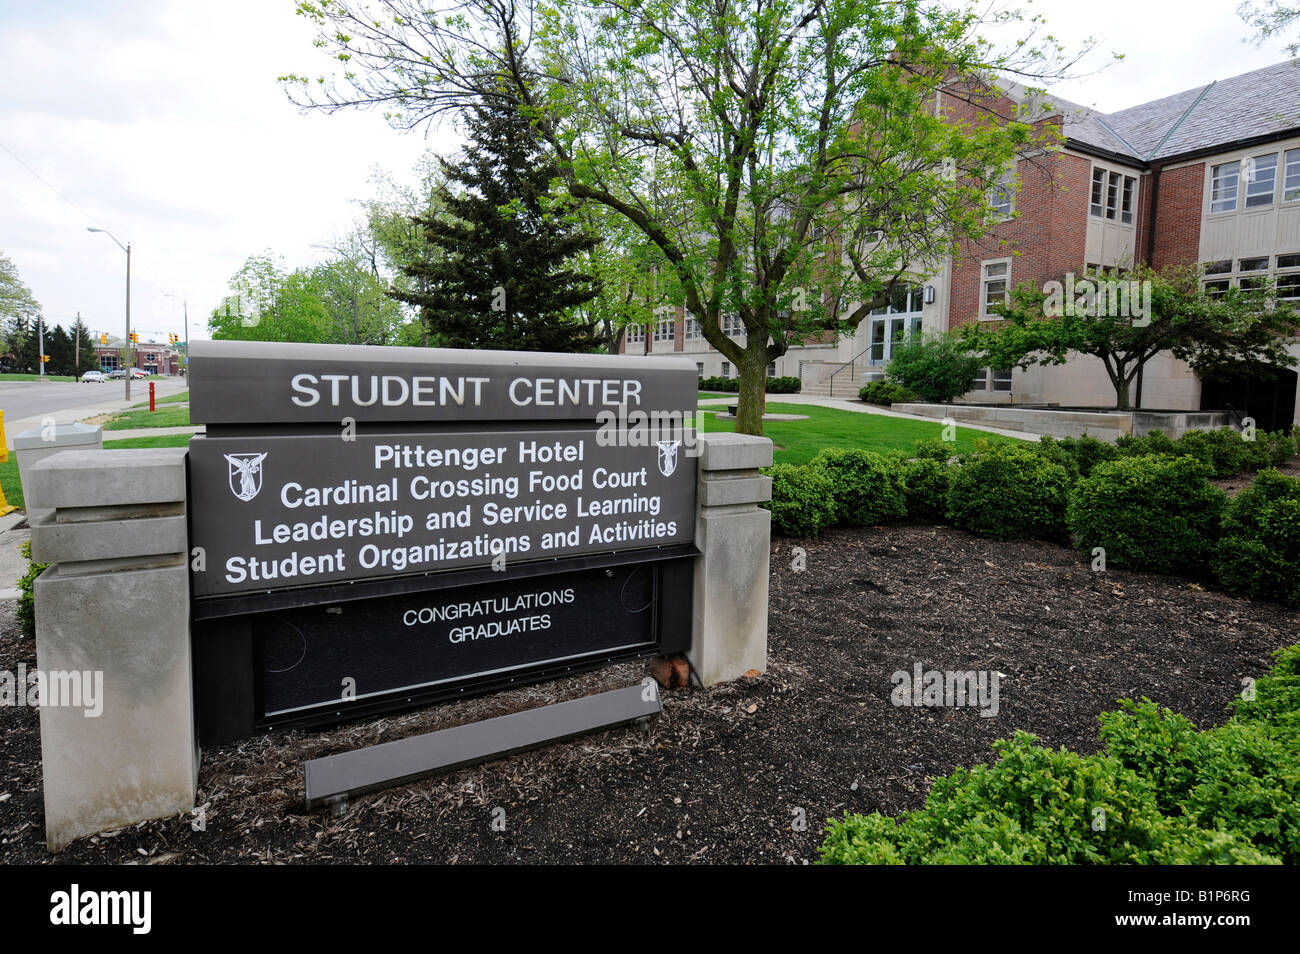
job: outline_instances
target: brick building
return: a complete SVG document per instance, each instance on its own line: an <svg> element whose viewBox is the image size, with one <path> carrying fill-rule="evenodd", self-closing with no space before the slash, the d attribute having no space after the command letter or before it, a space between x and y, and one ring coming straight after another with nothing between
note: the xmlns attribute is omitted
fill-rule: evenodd
<svg viewBox="0 0 1300 954"><path fill-rule="evenodd" d="M163 375L175 375L181 373L182 359L180 351L173 345L147 341L142 341L132 345L132 358L135 367L147 372ZM111 371L121 367L123 350L122 338L111 338L104 344L96 343L95 350L101 370Z"/></svg>
<svg viewBox="0 0 1300 954"><path fill-rule="evenodd" d="M1019 283L1041 285L1073 270L1121 271L1140 263L1152 265L1198 264L1204 266L1206 287L1220 288L1268 278L1277 281L1280 296L1300 302L1300 61L1289 61L1106 115L1053 97L1054 113L1041 121L1060 124L1061 144L1049 153L1019 160L1007 173L998 199L1002 215L979 242L965 243L960 254L944 262L915 265L912 283L896 291L890 306L863 320L853 334L790 350L769 373L802 377L806 391L849 396L866 380L882 375L895 343L919 332L939 331L991 318L987 308ZM1177 410L1222 407L1226 401L1273 425L1300 420L1295 371L1281 368L1270 382L1201 381L1172 356L1160 355L1145 366L1141 390L1141 407ZM985 403L1108 405L1114 393L1100 361L1081 356L1062 366L1003 372L988 368L963 400ZM628 331L620 349L632 353L694 355L703 375L735 375L687 316ZM954 121L974 120L962 99L942 96L939 104ZM1009 110L1026 98L1012 89L1001 107Z"/></svg>

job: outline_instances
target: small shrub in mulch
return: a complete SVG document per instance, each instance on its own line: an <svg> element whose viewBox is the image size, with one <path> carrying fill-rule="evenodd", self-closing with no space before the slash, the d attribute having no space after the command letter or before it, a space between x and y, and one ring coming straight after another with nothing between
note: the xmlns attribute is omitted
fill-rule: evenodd
<svg viewBox="0 0 1300 954"><path fill-rule="evenodd" d="M1223 511L1222 538L1214 552L1212 562L1216 576L1226 588L1247 593L1250 597L1274 600L1290 606L1300 605L1300 481L1270 468L1261 472L1252 485L1235 496Z"/></svg>
<svg viewBox="0 0 1300 954"><path fill-rule="evenodd" d="M1065 469L1034 451L1007 444L985 445L953 470L947 501L946 515L957 527L997 539L1028 537L1055 538L1062 535L1065 524L1065 513L1071 481Z"/></svg>
<svg viewBox="0 0 1300 954"><path fill-rule="evenodd" d="M1200 572L1207 566L1210 552L1218 536L1218 522L1228 499L1223 492L1209 483L1210 467L1191 457L1166 457L1152 455L1101 463L1074 487L1066 520L1079 548L1088 553L1103 547L1107 566L1167 572Z"/></svg>
<svg viewBox="0 0 1300 954"><path fill-rule="evenodd" d="M835 522L851 526L868 526L907 516L907 507L903 476L895 462L878 453L860 450L831 449L820 452L810 464L827 476L833 488Z"/></svg>
<svg viewBox="0 0 1300 954"><path fill-rule="evenodd" d="M835 488L831 479L824 470L815 467L784 464L776 464L765 471L772 481L772 498L765 506L772 512L772 527L775 532L791 536L815 536L823 530L834 526L836 519Z"/></svg>

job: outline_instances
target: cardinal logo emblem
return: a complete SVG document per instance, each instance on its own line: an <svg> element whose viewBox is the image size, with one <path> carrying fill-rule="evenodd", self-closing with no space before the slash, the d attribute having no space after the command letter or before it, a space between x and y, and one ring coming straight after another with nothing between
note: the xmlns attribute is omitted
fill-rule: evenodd
<svg viewBox="0 0 1300 954"><path fill-rule="evenodd" d="M229 486L236 499L247 502L256 497L262 488L263 463L268 453L248 453L246 454L228 454L224 455L229 465Z"/></svg>
<svg viewBox="0 0 1300 954"><path fill-rule="evenodd" d="M671 477L676 471L678 464L678 452L681 444L681 440L671 440L669 441L657 441L658 453L658 468L663 477Z"/></svg>

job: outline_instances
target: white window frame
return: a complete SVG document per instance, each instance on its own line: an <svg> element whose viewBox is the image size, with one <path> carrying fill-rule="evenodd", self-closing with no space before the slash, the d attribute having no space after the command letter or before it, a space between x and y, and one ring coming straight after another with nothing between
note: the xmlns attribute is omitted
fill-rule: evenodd
<svg viewBox="0 0 1300 954"><path fill-rule="evenodd" d="M1210 165L1209 215L1237 212L1240 204L1241 184L1241 159L1228 162ZM1221 178L1225 181L1230 178L1232 191L1230 199L1226 193L1226 186L1219 187L1218 197L1216 200L1216 188Z"/></svg>
<svg viewBox="0 0 1300 954"><path fill-rule="evenodd" d="M698 340L702 338L702 327L698 319L691 317L686 318L684 330L684 340Z"/></svg>
<svg viewBox="0 0 1300 954"><path fill-rule="evenodd" d="M727 361L722 361L720 367L720 376L729 379L731 376L731 364Z"/></svg>
<svg viewBox="0 0 1300 954"><path fill-rule="evenodd" d="M1011 288L1012 258L1007 258L981 261L981 276L979 290L979 320L1003 320L1001 316L988 312L989 298L988 286L1001 280L1004 286L1002 294L1004 302L1009 304L1009 295ZM1005 273L993 277L989 273L990 267L1005 266Z"/></svg>
<svg viewBox="0 0 1300 954"><path fill-rule="evenodd" d="M641 343L645 341L645 325L637 323L625 326L625 343Z"/></svg>
<svg viewBox="0 0 1300 954"><path fill-rule="evenodd" d="M656 322L653 333L653 339L655 343L675 340L675 320L671 318L666 319L662 319Z"/></svg>
<svg viewBox="0 0 1300 954"><path fill-rule="evenodd" d="M997 180L992 184L988 198L993 220L997 222L1006 221L1014 217L1015 212L1016 182L1016 168L1014 164L1002 171Z"/></svg>
<svg viewBox="0 0 1300 954"><path fill-rule="evenodd" d="M1300 147L1284 150L1282 164L1282 203L1300 202Z"/></svg>
<svg viewBox="0 0 1300 954"><path fill-rule="evenodd" d="M1279 153L1271 152L1248 157L1243 160L1243 171L1241 178L1245 185L1241 198L1241 209L1246 210L1260 210L1272 208L1275 203L1278 181ZM1259 172L1261 162L1265 163L1265 168L1270 170L1267 190L1258 187L1264 182Z"/></svg>

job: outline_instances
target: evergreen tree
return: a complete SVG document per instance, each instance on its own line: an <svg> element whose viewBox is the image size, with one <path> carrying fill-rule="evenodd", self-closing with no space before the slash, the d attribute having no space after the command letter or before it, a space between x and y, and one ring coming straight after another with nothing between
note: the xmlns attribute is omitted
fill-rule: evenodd
<svg viewBox="0 0 1300 954"><path fill-rule="evenodd" d="M425 243L425 253L401 267L411 281L406 289L393 289L394 297L419 307L431 344L449 347L588 353L607 344L596 323L577 318L577 309L600 291L596 278L577 269L571 261L595 248L600 239L584 234L571 220L575 203L549 195L559 171L545 158L530 122L501 97L473 108L466 121L469 134L462 161L443 164L447 180L437 197L443 210L412 216Z"/></svg>

